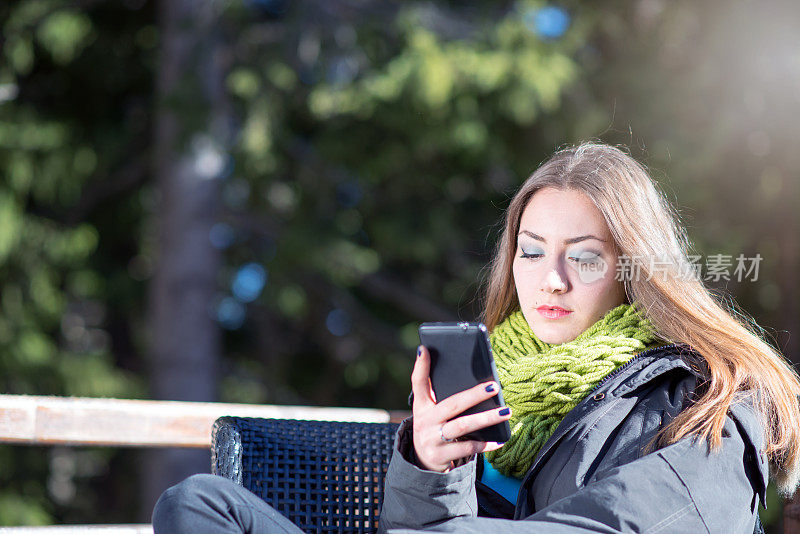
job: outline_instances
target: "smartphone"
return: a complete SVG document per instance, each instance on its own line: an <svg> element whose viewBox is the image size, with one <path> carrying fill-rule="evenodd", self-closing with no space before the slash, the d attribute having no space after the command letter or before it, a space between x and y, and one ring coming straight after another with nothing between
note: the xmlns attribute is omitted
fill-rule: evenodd
<svg viewBox="0 0 800 534"><path fill-rule="evenodd" d="M480 323L458 322L439 322L435 323L423 323L419 328L420 341L429 351L431 358L430 380L437 402L481 383L491 381L499 382L486 327ZM492 426L484 428L464 436L466 439L504 443L510 439L510 427L507 420ZM501 390L494 396L471 407L456 417L477 413L492 409L499 409L505 406Z"/></svg>

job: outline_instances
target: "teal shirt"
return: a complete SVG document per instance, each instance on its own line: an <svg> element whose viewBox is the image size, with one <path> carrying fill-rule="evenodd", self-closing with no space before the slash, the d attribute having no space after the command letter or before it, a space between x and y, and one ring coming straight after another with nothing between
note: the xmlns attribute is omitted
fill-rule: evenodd
<svg viewBox="0 0 800 534"><path fill-rule="evenodd" d="M516 506L518 493L521 486L522 480L512 477L505 476L495 469L488 461L484 455L482 455L483 461L483 470L481 482L489 487Z"/></svg>

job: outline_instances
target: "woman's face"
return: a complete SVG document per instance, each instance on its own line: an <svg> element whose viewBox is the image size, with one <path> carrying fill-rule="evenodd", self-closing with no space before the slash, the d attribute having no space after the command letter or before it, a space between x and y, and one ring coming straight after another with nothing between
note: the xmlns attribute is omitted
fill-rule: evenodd
<svg viewBox="0 0 800 534"><path fill-rule="evenodd" d="M613 308L625 302L624 283L616 280L617 250L610 232L600 211L583 192L545 188L535 193L524 210L521 218L513 267L513 274L517 294L524 316L537 338L551 344L565 343L574 339Z"/></svg>

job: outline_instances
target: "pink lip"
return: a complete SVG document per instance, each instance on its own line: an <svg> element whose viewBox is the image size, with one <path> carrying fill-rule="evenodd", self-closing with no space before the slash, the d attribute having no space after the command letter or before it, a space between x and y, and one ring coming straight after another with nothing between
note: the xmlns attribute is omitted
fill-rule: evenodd
<svg viewBox="0 0 800 534"><path fill-rule="evenodd" d="M573 312L556 306L551 306L543 305L535 309L542 315L548 319L558 319L568 315Z"/></svg>

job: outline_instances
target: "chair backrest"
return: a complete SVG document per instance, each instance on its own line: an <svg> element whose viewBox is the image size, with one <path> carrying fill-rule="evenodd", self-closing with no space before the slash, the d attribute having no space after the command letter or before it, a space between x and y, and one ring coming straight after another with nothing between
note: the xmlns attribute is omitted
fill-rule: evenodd
<svg viewBox="0 0 800 534"><path fill-rule="evenodd" d="M398 425L394 423L364 423L223 417L215 422L212 432L212 473L228 478L252 491L306 532L325 533L373 533L377 528L377 522L383 500L383 482L393 448L394 436Z"/></svg>

